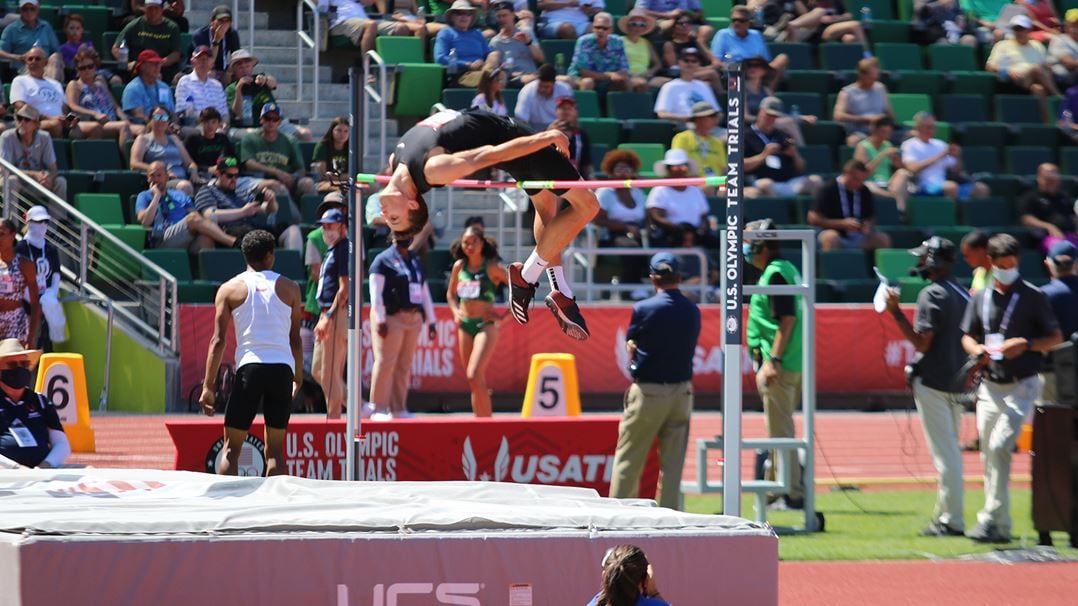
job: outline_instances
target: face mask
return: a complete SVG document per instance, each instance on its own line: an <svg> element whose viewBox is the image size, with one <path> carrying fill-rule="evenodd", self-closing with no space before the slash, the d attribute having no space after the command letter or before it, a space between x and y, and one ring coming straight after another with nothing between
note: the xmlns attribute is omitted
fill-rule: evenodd
<svg viewBox="0 0 1078 606"><path fill-rule="evenodd" d="M35 223L31 222L28 227L27 238L32 242L44 242L44 240L48 230L48 223Z"/></svg>
<svg viewBox="0 0 1078 606"><path fill-rule="evenodd" d="M752 259L752 247L750 243L743 243L742 248L743 255L745 258L745 260L751 263Z"/></svg>
<svg viewBox="0 0 1078 606"><path fill-rule="evenodd" d="M1008 286L1014 283L1019 277L1019 271L1017 268L1009 269L1001 269L993 266L992 271L993 277L996 281L1005 286Z"/></svg>
<svg viewBox="0 0 1078 606"><path fill-rule="evenodd" d="M17 368L5 369L0 372L0 381L12 389L23 389L28 387L31 381L32 375L30 369L19 367Z"/></svg>

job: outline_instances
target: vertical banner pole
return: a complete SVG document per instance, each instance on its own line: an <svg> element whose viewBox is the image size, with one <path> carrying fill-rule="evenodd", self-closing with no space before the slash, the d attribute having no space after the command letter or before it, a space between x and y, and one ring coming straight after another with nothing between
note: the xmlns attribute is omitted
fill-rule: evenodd
<svg viewBox="0 0 1078 606"><path fill-rule="evenodd" d="M362 406L362 373L363 369L361 320L363 261L363 237L362 222L364 218L362 203L352 177L361 169L364 146L364 117L361 112L363 88L367 76L354 66L349 69L351 123L349 165L345 177L348 209L349 261L349 284L352 290L348 299L348 328L346 378L346 467L344 478L349 481L356 481L357 450L359 443L355 436L361 431L360 410Z"/></svg>
<svg viewBox="0 0 1078 606"><path fill-rule="evenodd" d="M724 321L723 422L723 514L733 516L741 516L742 379L741 375L743 258L741 248L743 238L742 207L743 153L742 144L744 95L741 65L729 62L727 87L728 97L727 120L727 159L725 244L724 259L722 263L725 288L723 296Z"/></svg>

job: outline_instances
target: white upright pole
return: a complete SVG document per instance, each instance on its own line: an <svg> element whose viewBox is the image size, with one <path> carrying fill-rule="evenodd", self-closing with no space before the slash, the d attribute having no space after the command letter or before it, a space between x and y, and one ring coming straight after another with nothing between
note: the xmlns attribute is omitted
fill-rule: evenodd
<svg viewBox="0 0 1078 606"><path fill-rule="evenodd" d="M741 66L735 63L729 63L728 75L727 131L726 222L722 229L726 231L722 267L724 288L723 293L724 320L722 330L725 335L724 345L723 398L723 511L724 515L741 516L741 484L742 400L741 377L743 260L741 246L743 237L742 208L743 150L742 146L744 94Z"/></svg>
<svg viewBox="0 0 1078 606"><path fill-rule="evenodd" d="M357 450L359 443L356 437L361 431L362 383L363 362L362 357L362 327L363 237L362 225L364 218L362 201L355 186L355 176L362 167L365 131L364 116L360 109L362 105L363 84L366 80L366 73L354 67L349 70L350 80L351 120L350 147L348 173L344 176L349 213L348 230L350 240L349 261L349 281L352 291L348 299L348 335L346 377L346 433L344 440L346 451L346 467L343 477L350 482L356 480Z"/></svg>

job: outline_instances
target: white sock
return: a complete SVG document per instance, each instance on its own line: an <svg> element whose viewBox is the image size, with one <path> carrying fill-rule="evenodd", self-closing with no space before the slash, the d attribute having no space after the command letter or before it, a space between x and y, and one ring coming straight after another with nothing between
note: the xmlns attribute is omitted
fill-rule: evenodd
<svg viewBox="0 0 1078 606"><path fill-rule="evenodd" d="M549 263L540 258L536 250L534 249L523 265L522 274L523 278L530 284L537 283L544 270L549 266Z"/></svg>
<svg viewBox="0 0 1078 606"><path fill-rule="evenodd" d="M558 291L570 298L574 296L570 285L564 274L563 266L558 265L546 268L547 276L552 290Z"/></svg>

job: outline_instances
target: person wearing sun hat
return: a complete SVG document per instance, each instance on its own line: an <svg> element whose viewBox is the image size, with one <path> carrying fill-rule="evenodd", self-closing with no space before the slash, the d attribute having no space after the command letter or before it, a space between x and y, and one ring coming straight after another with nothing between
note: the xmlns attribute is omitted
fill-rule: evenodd
<svg viewBox="0 0 1078 606"><path fill-rule="evenodd" d="M723 139L714 135L713 131L717 126L721 113L717 108L706 101L700 101L692 105L691 127L675 135L671 143L671 148L684 150L690 159L699 169L691 176L719 176L725 174L727 166L726 155L726 143Z"/></svg>
<svg viewBox="0 0 1078 606"><path fill-rule="evenodd" d="M1047 51L1042 43L1032 39L1030 35L1033 25L1028 16L1020 14L1011 18L1008 23L1014 38L1002 40L994 45L985 65L987 71L997 74L1000 80L1011 83L1039 97L1047 95L1057 96L1061 94L1055 83L1048 65Z"/></svg>
<svg viewBox="0 0 1078 606"><path fill-rule="evenodd" d="M652 188L647 198L646 205L648 216L655 230L654 238L658 240L660 245L675 246L680 245L680 235L686 224L694 229L702 245L712 239L707 215L710 209L702 189L695 185L682 185L680 186L660 186ZM684 150L672 148L666 152L663 159L655 163L654 170L660 177L677 178L686 178L696 175L697 166ZM652 245L657 245L653 239Z"/></svg>
<svg viewBox="0 0 1078 606"><path fill-rule="evenodd" d="M44 206L36 205L29 208L25 215L26 228L24 237L16 245L16 254L33 262L35 266L42 317L42 325L39 331L38 345L46 351L51 351L54 343L66 341L66 317L62 306L58 299L61 279L61 268L59 252L56 246L46 240L52 218Z"/></svg>
<svg viewBox="0 0 1078 606"><path fill-rule="evenodd" d="M482 71L486 67L492 69L497 66L497 55L492 54L489 44L479 29L475 27L478 10L467 0L455 0L446 15L450 27L440 30L435 38L433 54L436 63L446 66L450 86L474 87L478 84Z"/></svg>
<svg viewBox="0 0 1078 606"><path fill-rule="evenodd" d="M656 28L656 19L645 10L641 8L634 8L629 14L621 17L618 21L618 28L623 34L622 39L629 66L629 72L634 89L642 89L648 86L660 86L669 80L669 78L656 78L656 74L664 67L654 47L646 37Z"/></svg>
<svg viewBox="0 0 1078 606"><path fill-rule="evenodd" d="M72 452L56 409L50 399L32 390L33 372L43 351L36 349L27 349L16 339L5 339L0 342L0 392L6 397L0 398L0 469L10 469L24 467L53 468L63 464Z"/></svg>

